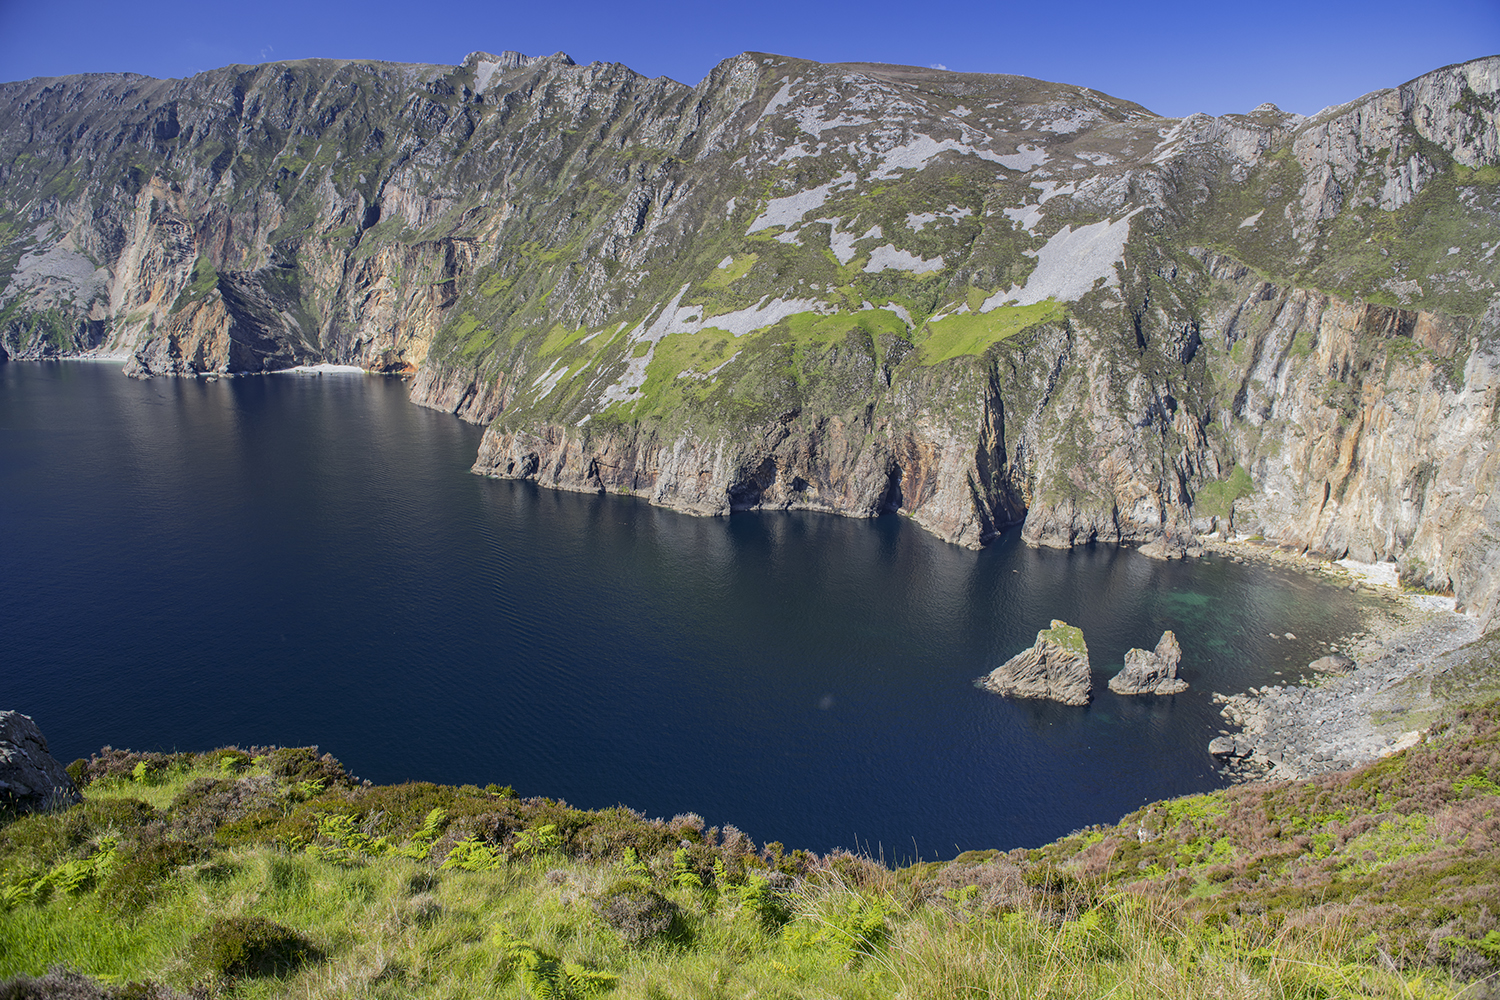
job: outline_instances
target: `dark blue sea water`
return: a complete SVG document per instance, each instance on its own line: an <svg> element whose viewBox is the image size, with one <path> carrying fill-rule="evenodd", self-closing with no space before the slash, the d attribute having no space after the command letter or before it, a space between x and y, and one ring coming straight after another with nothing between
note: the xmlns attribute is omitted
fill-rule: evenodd
<svg viewBox="0 0 1500 1000"><path fill-rule="evenodd" d="M1113 821L1145 801L1219 786L1206 744L1221 723L1209 695L1260 684L1319 655L1315 641L1357 626L1355 597L1290 574L1218 560L1166 564L1110 547L1068 552L1029 550L1010 535L978 554L943 543L894 515L868 521L790 512L694 519L628 499L558 493L469 474L481 429L410 404L402 382L355 375L132 381L110 363L0 364L0 705L33 715L64 762L101 747L198 750L225 744L320 744L365 779L496 783L590 807L624 803L654 816L690 811L792 848L859 847L896 859L945 857L970 848L1033 846L1092 822ZM1024 647L1056 616L1083 627L1096 673L1096 700L1086 709L1000 699L971 682ZM1131 646L1152 647L1165 627L1179 634L1190 691L1172 698L1119 698L1103 687Z"/></svg>

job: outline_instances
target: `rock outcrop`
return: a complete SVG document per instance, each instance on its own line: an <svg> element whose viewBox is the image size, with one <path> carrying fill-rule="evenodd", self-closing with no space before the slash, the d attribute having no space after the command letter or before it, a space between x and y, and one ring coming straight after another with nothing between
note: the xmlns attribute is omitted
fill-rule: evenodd
<svg viewBox="0 0 1500 1000"><path fill-rule="evenodd" d="M1449 67L1305 119L1264 104L1247 114L1170 119L1093 90L1017 77L862 64L827 65L756 52L729 58L694 88L611 64L478 53L454 67L321 59L219 69L180 81L105 74L0 84L0 356L119 355L135 376L253 373L319 360L412 376L412 400L488 425L473 471L566 489L622 493L703 515L752 508L809 509L864 517L897 510L945 539L973 548L1019 522L1026 543L1049 546L1129 542L1162 559L1193 555L1200 534L1258 535L1285 547L1401 564L1403 576L1488 619L1500 606L1500 441L1500 127L1500 56Z"/></svg>
<svg viewBox="0 0 1500 1000"><path fill-rule="evenodd" d="M982 687L1007 697L1045 699L1076 706L1088 705L1092 695L1092 678L1088 652L1081 629L1060 620L1052 620L1050 628L1039 631L1034 645L1013 657L977 682Z"/></svg>
<svg viewBox="0 0 1500 1000"><path fill-rule="evenodd" d="M81 794L62 764L50 755L44 736L30 717L14 711L0 711L0 813L15 812L25 813L63 808L81 801Z"/></svg>
<svg viewBox="0 0 1500 1000"><path fill-rule="evenodd" d="M1137 695L1146 694L1169 695L1179 693L1187 689L1187 682L1178 678L1177 673L1182 653L1174 632L1166 629L1153 652L1134 647L1126 652L1124 669L1108 681L1109 690L1122 695Z"/></svg>
<svg viewBox="0 0 1500 1000"><path fill-rule="evenodd" d="M1352 658L1338 653L1333 653L1314 660L1307 665L1309 669L1320 673L1343 674L1348 673L1355 669L1356 663Z"/></svg>

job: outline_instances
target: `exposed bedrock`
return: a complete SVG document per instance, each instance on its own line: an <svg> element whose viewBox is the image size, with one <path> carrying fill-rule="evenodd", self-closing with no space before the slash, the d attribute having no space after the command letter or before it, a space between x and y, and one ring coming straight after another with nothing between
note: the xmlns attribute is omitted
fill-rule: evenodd
<svg viewBox="0 0 1500 1000"><path fill-rule="evenodd" d="M1060 620L1053 620L1049 628L1039 631L1034 645L1018 654L976 682L981 687L1007 697L1051 700L1074 706L1087 705L1092 696L1092 680L1089 656L1081 629Z"/></svg>
<svg viewBox="0 0 1500 1000"><path fill-rule="evenodd" d="M0 84L0 359L116 355L135 376L254 373L325 360L410 377L412 400L487 426L474 471L562 488L629 494L697 514L780 507L866 516L897 510L948 541L976 547L1013 524L1033 546L1134 543L1166 558L1192 553L1201 534L1257 535L1288 548L1400 564L1404 579L1444 592L1489 623L1500 597L1500 362L1499 57L1450 66L1305 119L1264 104L1246 114L1165 119L1127 100L1048 81L863 64L828 65L757 52L726 59L694 88L616 65L476 52L455 67L322 59L219 69L181 81L103 74Z"/></svg>
<svg viewBox="0 0 1500 1000"><path fill-rule="evenodd" d="M1130 649L1125 654L1124 669L1109 681L1110 690L1121 695L1140 695L1145 694L1168 695L1179 693L1187 689L1188 683L1176 676L1182 653L1174 632L1166 630L1154 650Z"/></svg>
<svg viewBox="0 0 1500 1000"><path fill-rule="evenodd" d="M44 811L66 807L81 801L81 795L63 765L50 755L45 737L30 717L14 711L0 711L0 813Z"/></svg>

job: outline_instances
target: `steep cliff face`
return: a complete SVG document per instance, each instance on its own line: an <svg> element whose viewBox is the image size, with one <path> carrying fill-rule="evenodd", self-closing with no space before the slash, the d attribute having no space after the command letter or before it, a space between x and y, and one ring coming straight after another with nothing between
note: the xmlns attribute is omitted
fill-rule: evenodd
<svg viewBox="0 0 1500 1000"><path fill-rule="evenodd" d="M1288 545L1402 563L1406 574L1488 616L1500 591L1494 530L1495 345L1500 327L1500 57L1454 66L1305 119L1265 105L1246 115L1170 120L1097 92L1034 80L871 65L824 65L750 52L724 62L694 89L610 65L476 53L454 68L324 60L228 68L178 82L100 75L0 85L0 348L19 358L86 352L119 354L133 375L257 372L320 359L413 376L412 399L488 425L475 470L570 489L628 493L695 513L777 506L866 516L897 509L944 538L973 547L1018 521L1031 544L1160 540L1170 550L1209 530L1255 533Z"/></svg>
<svg viewBox="0 0 1500 1000"><path fill-rule="evenodd" d="M1398 560L1404 578L1424 586L1455 590L1488 617L1494 610L1493 585L1500 513L1495 504L1497 408L1495 343L1500 327L1500 308L1469 317L1347 301L1327 294L1279 287L1222 258L1207 260L1225 304L1215 311L1209 335L1229 351L1221 366L1224 388L1220 397L1225 449L1250 471L1255 491L1233 503L1234 530L1271 538L1283 544L1368 561Z"/></svg>

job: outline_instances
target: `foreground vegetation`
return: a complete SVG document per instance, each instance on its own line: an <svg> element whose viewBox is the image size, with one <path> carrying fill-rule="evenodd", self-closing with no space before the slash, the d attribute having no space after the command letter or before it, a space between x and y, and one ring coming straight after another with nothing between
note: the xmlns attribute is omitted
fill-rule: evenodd
<svg viewBox="0 0 1500 1000"><path fill-rule="evenodd" d="M497 787L365 786L312 747L165 755L108 750L71 766L86 801L66 811L10 820L0 831L0 997L639 997L1492 997L1500 958L1500 701L1461 714L1421 745L1357 771L1294 784L1246 786L1152 805L1111 826L1082 831L1035 851L979 852L895 870L842 851L823 856L753 843L735 828L709 828L694 814L652 821L624 808L588 812Z"/></svg>

